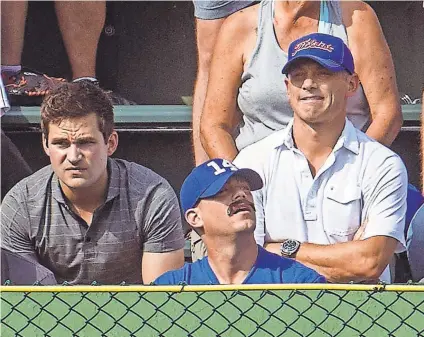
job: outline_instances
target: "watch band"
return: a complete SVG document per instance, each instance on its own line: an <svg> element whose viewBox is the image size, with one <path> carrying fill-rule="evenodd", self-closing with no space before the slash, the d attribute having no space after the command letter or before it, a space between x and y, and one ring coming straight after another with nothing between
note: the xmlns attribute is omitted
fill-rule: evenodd
<svg viewBox="0 0 424 337"><path fill-rule="evenodd" d="M293 258L297 255L296 254L300 247L300 241L292 239L287 239L283 241L280 246L280 250L281 256L292 258Z"/></svg>

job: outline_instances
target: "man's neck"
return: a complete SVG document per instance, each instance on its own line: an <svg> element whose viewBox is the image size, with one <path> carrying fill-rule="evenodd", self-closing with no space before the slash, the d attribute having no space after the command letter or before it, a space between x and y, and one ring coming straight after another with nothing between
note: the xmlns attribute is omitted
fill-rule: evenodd
<svg viewBox="0 0 424 337"><path fill-rule="evenodd" d="M335 146L343 130L345 123L345 119L334 120L328 123L316 124L312 125L306 123L295 116L293 126L293 139L296 146L305 156L308 161L313 177L321 167L323 165Z"/></svg>
<svg viewBox="0 0 424 337"><path fill-rule="evenodd" d="M237 238L233 240L226 238L216 238L205 240L208 248L208 258L209 264L220 284L241 284L246 278L256 261L258 253L258 247L251 232L245 235L238 233Z"/></svg>
<svg viewBox="0 0 424 337"><path fill-rule="evenodd" d="M87 223L91 223L91 220L87 221L98 207L103 204L105 200L107 195L108 185L108 174L107 169L104 174L100 177L98 181L92 185L86 188L70 188L64 184L59 181L62 191L66 199L73 211L80 215Z"/></svg>

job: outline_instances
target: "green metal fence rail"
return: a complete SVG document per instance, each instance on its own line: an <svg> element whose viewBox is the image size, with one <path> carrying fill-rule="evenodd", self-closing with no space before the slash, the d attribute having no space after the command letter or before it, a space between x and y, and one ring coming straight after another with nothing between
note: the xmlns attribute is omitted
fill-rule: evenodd
<svg viewBox="0 0 424 337"><path fill-rule="evenodd" d="M156 123L160 124L171 123L191 123L192 106L182 105L136 105L132 106L114 106L115 118L116 125L127 124L131 124ZM1 121L6 125L17 125L32 124L39 125L40 121L40 107L36 106L27 107L24 106L20 107L14 107L2 117ZM402 105L402 110L404 121L420 121L421 104L413 104L409 105Z"/></svg>
<svg viewBox="0 0 424 337"><path fill-rule="evenodd" d="M361 337L424 336L424 286L409 285L405 286L365 285L264 285L220 286L175 286L169 287L147 286L35 286L31 287L1 286L1 337L22 336L26 337L45 336L75 337L90 336L143 336L221 336L298 336Z"/></svg>

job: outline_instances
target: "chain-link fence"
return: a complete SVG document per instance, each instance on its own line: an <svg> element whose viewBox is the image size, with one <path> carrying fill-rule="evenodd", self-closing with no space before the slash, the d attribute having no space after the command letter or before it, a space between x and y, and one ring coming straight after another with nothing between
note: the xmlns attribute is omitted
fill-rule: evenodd
<svg viewBox="0 0 424 337"><path fill-rule="evenodd" d="M62 337L129 336L221 336L309 336L314 337L397 336L401 337L424 336L424 287L411 285L406 286L334 285L248 285L242 286L175 286L171 287L137 286L61 286L49 287L43 286L27 287L1 286L1 337L16 336L32 337L39 336L58 336Z"/></svg>

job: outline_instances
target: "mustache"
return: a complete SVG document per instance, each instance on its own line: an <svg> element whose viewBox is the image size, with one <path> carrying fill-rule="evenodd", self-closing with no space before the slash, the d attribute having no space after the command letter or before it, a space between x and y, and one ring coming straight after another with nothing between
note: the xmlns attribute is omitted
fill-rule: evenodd
<svg viewBox="0 0 424 337"><path fill-rule="evenodd" d="M252 211L256 211L254 204L248 200L244 199L239 199L241 200L237 200L230 204L227 209L227 215L230 216L234 215L238 211L243 208L249 207L250 208L254 210Z"/></svg>

